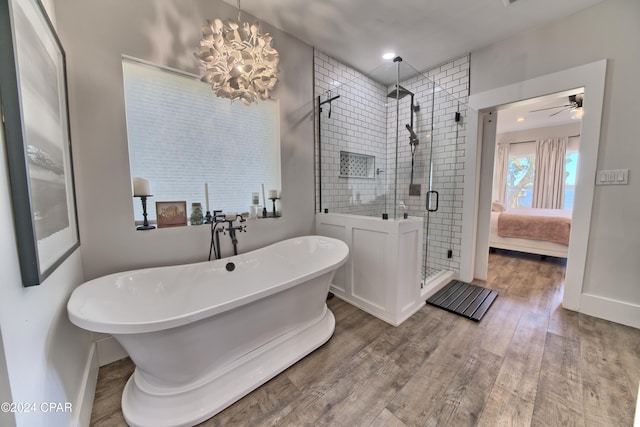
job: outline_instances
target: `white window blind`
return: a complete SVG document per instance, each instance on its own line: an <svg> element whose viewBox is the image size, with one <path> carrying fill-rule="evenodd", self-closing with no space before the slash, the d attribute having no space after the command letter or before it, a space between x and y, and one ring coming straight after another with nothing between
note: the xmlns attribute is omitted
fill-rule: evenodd
<svg viewBox="0 0 640 427"><path fill-rule="evenodd" d="M252 192L261 192L261 183L268 189L280 189L279 105L277 101L263 101L248 106L215 96L209 85L199 81L197 76L148 64L131 58L123 58L124 87L131 176L149 179L153 197L148 199L149 220L155 220L155 201L187 201L188 216L192 202L200 202L205 210L205 197L204 184L209 183L210 209L241 212L250 210ZM141 201L135 197L133 204L136 221L142 219Z"/></svg>

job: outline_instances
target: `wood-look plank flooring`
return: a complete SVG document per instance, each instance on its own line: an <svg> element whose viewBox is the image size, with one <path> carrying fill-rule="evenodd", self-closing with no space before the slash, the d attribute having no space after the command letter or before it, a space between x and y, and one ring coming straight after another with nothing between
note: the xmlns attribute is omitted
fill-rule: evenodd
<svg viewBox="0 0 640 427"><path fill-rule="evenodd" d="M400 327L393 327L336 298L327 303L336 317L336 330L330 342L200 426L390 426L632 426L640 376L640 330L568 311L561 307L565 260L501 251L490 254L490 269L487 281L477 283L498 291L499 295L481 322L477 323L427 304ZM126 426L119 407L122 390L134 367L128 358L100 368L91 422L94 427Z"/></svg>

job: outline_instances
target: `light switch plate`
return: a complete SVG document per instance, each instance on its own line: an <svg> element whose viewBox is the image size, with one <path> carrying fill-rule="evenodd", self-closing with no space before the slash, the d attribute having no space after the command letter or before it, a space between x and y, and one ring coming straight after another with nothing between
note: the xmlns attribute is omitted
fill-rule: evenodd
<svg viewBox="0 0 640 427"><path fill-rule="evenodd" d="M624 185L628 184L629 173L629 169L619 169L615 170L600 170L597 175L596 185Z"/></svg>

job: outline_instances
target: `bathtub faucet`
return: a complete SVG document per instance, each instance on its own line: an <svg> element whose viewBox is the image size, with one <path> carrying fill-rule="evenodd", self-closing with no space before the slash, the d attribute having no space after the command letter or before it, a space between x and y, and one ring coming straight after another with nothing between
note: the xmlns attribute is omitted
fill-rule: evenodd
<svg viewBox="0 0 640 427"><path fill-rule="evenodd" d="M227 231L229 231L229 235L232 241L234 253L234 256L238 254L237 250L238 240L236 236L236 231L241 232L246 232L246 226L240 225L233 226L234 220L237 219L241 223L246 221L243 216L238 214L236 218L234 219L228 220L228 224Z"/></svg>
<svg viewBox="0 0 640 427"><path fill-rule="evenodd" d="M225 219L225 215L224 215L222 210L214 210L213 213L213 219L214 223L216 223L223 222Z"/></svg>
<svg viewBox="0 0 640 427"><path fill-rule="evenodd" d="M233 245L234 255L237 255L237 250L238 240L235 232L246 232L246 226L238 225L234 226L233 223L237 221L241 223L246 221L243 214L234 213L224 213L220 209L213 212L213 220L211 230L211 244L209 256L210 261L212 249L216 259L222 259L219 234L222 233L226 235L227 230L228 231Z"/></svg>
<svg viewBox="0 0 640 427"><path fill-rule="evenodd" d="M246 232L246 226L240 225L232 225L236 220L240 223L247 221L242 214L228 213L215 217L217 222L225 222L227 225L215 230L216 234L215 236L216 256L219 260L221 256L219 237L219 233L227 234L228 231L233 245L234 255L238 254L237 248L238 242L236 232Z"/></svg>
<svg viewBox="0 0 640 427"><path fill-rule="evenodd" d="M233 226L229 228L228 227L229 234L232 241L234 253L234 256L238 254L237 250L238 240L236 236L236 231L241 232L246 232L246 226Z"/></svg>

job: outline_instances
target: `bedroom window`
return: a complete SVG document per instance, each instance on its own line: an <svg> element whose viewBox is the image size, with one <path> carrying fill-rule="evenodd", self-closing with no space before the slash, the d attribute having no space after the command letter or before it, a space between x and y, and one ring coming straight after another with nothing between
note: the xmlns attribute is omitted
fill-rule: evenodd
<svg viewBox="0 0 640 427"><path fill-rule="evenodd" d="M533 208L533 199L536 163L535 144L520 143L518 144L512 144L508 160L506 186L505 205L509 208ZM565 164L564 203L563 208L569 210L573 209L577 168L579 155L576 144L566 151Z"/></svg>
<svg viewBox="0 0 640 427"><path fill-rule="evenodd" d="M528 154L510 154L508 162L506 186L506 206L509 208L532 208L535 161L535 153Z"/></svg>
<svg viewBox="0 0 640 427"><path fill-rule="evenodd" d="M567 152L565 163L565 176L564 199L564 209L571 210L573 209L573 205L575 192L576 175L577 171L578 159L578 150L570 152Z"/></svg>

